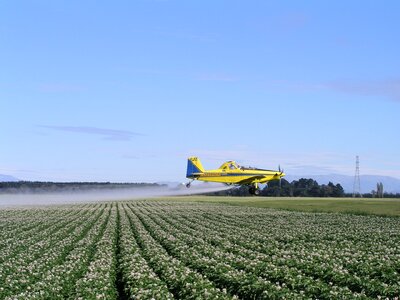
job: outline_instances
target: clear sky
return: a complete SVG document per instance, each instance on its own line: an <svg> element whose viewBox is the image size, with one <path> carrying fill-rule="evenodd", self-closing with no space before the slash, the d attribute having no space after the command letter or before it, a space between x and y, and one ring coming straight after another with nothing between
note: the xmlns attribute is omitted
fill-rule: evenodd
<svg viewBox="0 0 400 300"><path fill-rule="evenodd" d="M241 164L273 169L281 165L287 174L354 174L356 154L360 156L360 174L376 174L400 177L400 32L400 1L244 1L0 1L0 173L28 180L81 181L185 181L186 157L198 155L206 168L216 168L226 160L236 160Z"/></svg>

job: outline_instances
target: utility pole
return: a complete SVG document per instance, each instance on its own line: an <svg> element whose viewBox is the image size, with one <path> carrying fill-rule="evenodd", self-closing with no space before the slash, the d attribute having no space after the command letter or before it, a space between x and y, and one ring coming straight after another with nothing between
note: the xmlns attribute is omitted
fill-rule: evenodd
<svg viewBox="0 0 400 300"><path fill-rule="evenodd" d="M353 190L353 197L354 199L357 195L358 193L359 197L362 197L360 185L360 180L359 163L359 157L357 154L356 159L356 167L354 179Z"/></svg>

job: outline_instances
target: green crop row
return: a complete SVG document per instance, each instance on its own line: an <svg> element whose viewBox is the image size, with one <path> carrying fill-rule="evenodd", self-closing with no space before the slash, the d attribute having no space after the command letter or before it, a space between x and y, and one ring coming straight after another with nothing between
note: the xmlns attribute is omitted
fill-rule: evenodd
<svg viewBox="0 0 400 300"><path fill-rule="evenodd" d="M342 214L308 213L207 203L158 200L72 205L0 210L0 299L285 299L400 299L400 218Z"/></svg>

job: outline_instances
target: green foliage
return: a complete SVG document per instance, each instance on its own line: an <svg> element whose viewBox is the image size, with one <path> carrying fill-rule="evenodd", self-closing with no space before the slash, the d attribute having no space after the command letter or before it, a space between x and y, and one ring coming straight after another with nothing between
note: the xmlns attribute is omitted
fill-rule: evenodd
<svg viewBox="0 0 400 300"><path fill-rule="evenodd" d="M194 202L197 198L192 197L169 200L152 200L45 207L0 210L0 254L0 299L245 299L398 299L400 292L400 236L398 232L400 219L365 215L311 213ZM233 198L237 202L255 198ZM209 202L223 197L213 197Z"/></svg>
<svg viewBox="0 0 400 300"><path fill-rule="evenodd" d="M393 198L389 199L354 198L343 198L301 197L258 197L254 196L244 197L223 197L201 196L193 196L189 198L192 201L200 202L219 203L238 206L243 206L292 210L307 212L319 212L342 213L390 216L400 216L400 199ZM180 198L171 198L175 200Z"/></svg>
<svg viewBox="0 0 400 300"><path fill-rule="evenodd" d="M270 183L262 189L261 194L262 196L285 197L344 197L345 195L343 187L339 184L334 185L331 181L327 185L325 184L319 185L316 180L310 179L302 178L298 180L295 180L290 183L285 179L281 179L281 183L277 180L268 182ZM211 193L211 195L220 196L250 196L249 190L249 186L241 186L231 190L222 191L214 193Z"/></svg>
<svg viewBox="0 0 400 300"><path fill-rule="evenodd" d="M340 184L334 184L330 181L326 186L325 184L319 185L314 179L308 179L302 178L297 181L295 180L290 183L286 180L282 178L281 185L279 185L279 181L272 181L268 187L264 188L262 195L267 196L300 197L344 197L344 190Z"/></svg>

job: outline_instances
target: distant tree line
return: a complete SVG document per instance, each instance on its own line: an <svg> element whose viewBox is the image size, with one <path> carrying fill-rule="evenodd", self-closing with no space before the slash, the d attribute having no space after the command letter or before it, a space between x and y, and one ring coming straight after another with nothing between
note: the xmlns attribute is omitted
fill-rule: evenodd
<svg viewBox="0 0 400 300"><path fill-rule="evenodd" d="M365 198L400 198L400 193L391 193L385 192L382 194L377 194L377 192L375 191L370 192L372 193L366 193L362 194L362 197Z"/></svg>
<svg viewBox="0 0 400 300"><path fill-rule="evenodd" d="M151 187L160 187L164 185L153 183L122 183L100 182L52 182L30 181L18 181L14 182L0 182L0 193L36 193L49 192L68 191L72 192L85 191L107 189L107 190L114 189L134 188Z"/></svg>
<svg viewBox="0 0 400 300"><path fill-rule="evenodd" d="M285 179L282 179L280 184L278 180L269 182L261 191L261 196L288 197L344 197L345 193L343 187L339 184L335 184L331 182L327 184L319 185L316 180L311 179L301 178L301 179L290 182ZM251 196L248 190L248 186L240 186L240 187L229 190L213 193L216 195L247 196Z"/></svg>
<svg viewBox="0 0 400 300"><path fill-rule="evenodd" d="M352 197L352 193L346 193L341 185L330 182L327 184L318 184L318 182L312 179L301 178L301 179L290 182L282 178L280 185L278 180L269 182L261 191L261 196L286 197ZM248 186L242 186L228 190L212 193L212 195L228 196L251 196L248 190ZM400 194L385 193L380 197L389 198L400 198ZM363 197L368 198L376 197L376 194L372 193L367 193L362 195Z"/></svg>

